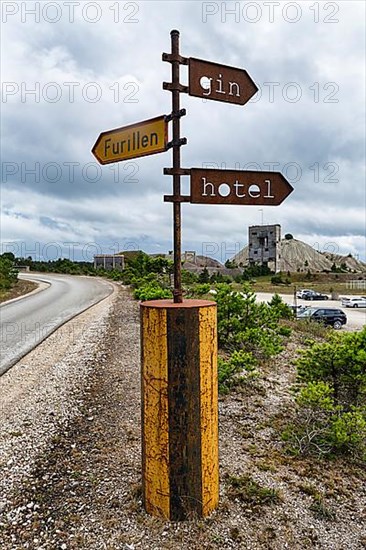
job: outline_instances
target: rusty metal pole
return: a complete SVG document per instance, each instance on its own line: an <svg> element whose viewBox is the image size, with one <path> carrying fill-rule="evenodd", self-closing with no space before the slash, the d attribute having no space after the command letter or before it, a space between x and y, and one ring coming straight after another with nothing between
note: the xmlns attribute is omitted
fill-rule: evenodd
<svg viewBox="0 0 366 550"><path fill-rule="evenodd" d="M219 495L218 427L217 321L217 302L198 300L183 300L181 282L181 202L189 202L191 198L181 195L180 176L190 174L190 170L181 168L180 146L186 144L186 138L180 138L180 117L186 114L185 109L180 109L179 93L188 93L189 88L179 83L179 64L189 65L189 59L179 55L179 32L174 29L171 33L171 53L163 53L162 60L172 64L172 82L163 82L163 89L171 91L173 106L171 114L166 116L166 120L173 122L173 137L168 146L173 148L173 167L164 169L164 174L173 176L173 195L164 197L165 201L173 202L174 224L174 300L154 300L141 303L141 379L142 401L142 483L144 508L148 513L174 521L190 519L194 514L204 518L217 507Z"/></svg>
<svg viewBox="0 0 366 550"><path fill-rule="evenodd" d="M171 49L172 57L177 59L172 61L172 112L173 118L172 122L173 138L173 194L174 198L173 207L173 239L174 261L174 288L173 297L175 303L182 303L183 299L182 294L181 269L181 205L179 201L181 186L179 170L181 166L180 147L180 92L178 88L179 84L180 71L179 54L179 31L171 30Z"/></svg>

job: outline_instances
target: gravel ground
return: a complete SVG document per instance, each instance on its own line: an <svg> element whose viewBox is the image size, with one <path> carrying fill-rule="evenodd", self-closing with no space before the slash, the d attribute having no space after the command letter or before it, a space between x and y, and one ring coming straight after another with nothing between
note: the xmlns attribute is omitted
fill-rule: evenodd
<svg viewBox="0 0 366 550"><path fill-rule="evenodd" d="M295 458L285 454L278 433L285 420L291 413L292 396L289 389L295 375L291 363L296 347L295 342L265 369L261 379L220 400L220 506L210 517L179 523L171 523L146 515L141 504L140 442L139 307L125 288L118 292L61 328L0 379L1 419L0 448L0 549L81 549L134 550L239 548L244 549L288 549L319 548L333 550L366 548L366 503L365 470L362 465ZM246 475L272 492L270 497L259 502L233 489L232 478ZM322 496L322 506L316 506L315 494Z"/></svg>

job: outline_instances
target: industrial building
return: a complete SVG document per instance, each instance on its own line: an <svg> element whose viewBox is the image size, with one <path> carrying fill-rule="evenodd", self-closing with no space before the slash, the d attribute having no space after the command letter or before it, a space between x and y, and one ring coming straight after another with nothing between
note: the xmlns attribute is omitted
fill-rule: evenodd
<svg viewBox="0 0 366 550"><path fill-rule="evenodd" d="M106 270L111 270L115 269L119 270L123 270L125 266L124 255L122 254L99 254L94 256L94 269L103 268Z"/></svg>
<svg viewBox="0 0 366 550"><path fill-rule="evenodd" d="M266 265L275 272L280 271L281 247L281 227L279 223L274 225L262 225L250 226L248 238L249 246L249 264Z"/></svg>

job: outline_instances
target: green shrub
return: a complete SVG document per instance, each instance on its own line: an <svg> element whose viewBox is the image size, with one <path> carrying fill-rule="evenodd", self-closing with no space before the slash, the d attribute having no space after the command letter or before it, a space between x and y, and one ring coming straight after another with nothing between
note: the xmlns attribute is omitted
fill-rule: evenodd
<svg viewBox="0 0 366 550"><path fill-rule="evenodd" d="M280 271L279 273L271 277L271 283L274 285L285 284L285 282L283 279L282 274Z"/></svg>
<svg viewBox="0 0 366 550"><path fill-rule="evenodd" d="M322 381L310 382L304 387L300 391L296 399L296 401L300 407L308 408L314 410L316 414L321 414L322 411L333 412L335 408L332 388L326 383Z"/></svg>
<svg viewBox="0 0 366 550"><path fill-rule="evenodd" d="M200 283L208 283L210 280L209 272L206 266L201 272L198 277L199 284Z"/></svg>
<svg viewBox="0 0 366 550"><path fill-rule="evenodd" d="M229 360L226 361L219 357L218 360L218 378L219 394L227 394L233 388L250 379L252 379L258 375L255 369L257 362L251 353L246 352L243 350L236 351L230 356Z"/></svg>
<svg viewBox="0 0 366 550"><path fill-rule="evenodd" d="M226 268L229 269L237 268L237 266L236 262L229 259L227 259L224 265L225 265Z"/></svg>
<svg viewBox="0 0 366 550"><path fill-rule="evenodd" d="M187 285L195 283L198 281L198 277L196 274L184 269L182 269L182 284L187 284Z"/></svg>
<svg viewBox="0 0 366 550"><path fill-rule="evenodd" d="M297 361L298 369L298 381L301 385L296 398L297 408L295 419L283 433L283 439L289 442L291 451L306 454L330 455L341 454L363 460L366 458L366 409L365 405L366 387L366 327L361 332L328 335L328 341L320 344L312 342L309 349L302 352L302 357Z"/></svg>
<svg viewBox="0 0 366 550"><path fill-rule="evenodd" d="M138 287L134 291L134 298L142 301L162 299L171 298L172 296L172 292L161 287L157 283L151 282Z"/></svg>
<svg viewBox="0 0 366 550"><path fill-rule="evenodd" d="M292 319L294 315L292 310L290 306L285 303L282 298L282 297L275 293L272 298L270 302L268 304L279 319L281 318L286 319Z"/></svg>
<svg viewBox="0 0 366 550"><path fill-rule="evenodd" d="M292 334L292 330L291 327L285 326L284 325L280 325L278 329L278 332L281 336L288 337Z"/></svg>
<svg viewBox="0 0 366 550"><path fill-rule="evenodd" d="M335 403L341 406L345 412L353 406L360 406L365 403L366 391L366 326L362 331L351 333L329 333L327 343L313 343L309 349L302 351L302 355L297 362L299 380L303 382L316 381L325 381L332 387Z"/></svg>
<svg viewBox="0 0 366 550"><path fill-rule="evenodd" d="M199 284L195 285L194 290L194 294L197 296L202 296L206 294L210 291L211 285L208 283L201 283L203 284Z"/></svg>
<svg viewBox="0 0 366 550"><path fill-rule="evenodd" d="M218 283L216 287L217 293L215 297L218 307L218 335L220 347L232 351L242 349L253 354L257 360L266 359L282 351L282 337L280 333L280 327L279 320L281 313L279 308L265 303L257 303L255 295L247 284L243 284L242 292L233 291L230 285Z"/></svg>
<svg viewBox="0 0 366 550"><path fill-rule="evenodd" d="M354 410L341 414L332 421L330 431L330 438L335 452L354 455L366 458L366 413L360 409L354 409Z"/></svg>
<svg viewBox="0 0 366 550"><path fill-rule="evenodd" d="M18 272L14 266L14 261L9 258L6 253L0 256L0 290L9 290L17 281Z"/></svg>
<svg viewBox="0 0 366 550"><path fill-rule="evenodd" d="M260 326L248 327L244 330L238 332L236 340L239 346L251 352L259 360L267 360L271 357L283 351L282 338L279 333L279 326L264 325Z"/></svg>
<svg viewBox="0 0 366 550"><path fill-rule="evenodd" d="M243 282L251 280L253 277L264 276L269 275L274 273L270 270L267 265L257 265L255 264L245 267L243 273L240 277L241 277L241 280L236 282Z"/></svg>
<svg viewBox="0 0 366 550"><path fill-rule="evenodd" d="M293 453L298 454L305 454L328 455L332 450L332 445L330 441L330 425L335 409L332 390L329 385L323 382L311 382L301 389L296 398L297 408L295 419L291 424L289 424L282 434L283 440L288 442L288 450Z"/></svg>
<svg viewBox="0 0 366 550"><path fill-rule="evenodd" d="M224 283L231 284L233 280L233 278L232 277L228 275L224 275L218 271L216 273L212 273L212 274L209 279L211 283Z"/></svg>
<svg viewBox="0 0 366 550"><path fill-rule="evenodd" d="M108 278L115 281L123 281L123 272L116 269L112 269L114 270L107 271L106 274L107 278Z"/></svg>

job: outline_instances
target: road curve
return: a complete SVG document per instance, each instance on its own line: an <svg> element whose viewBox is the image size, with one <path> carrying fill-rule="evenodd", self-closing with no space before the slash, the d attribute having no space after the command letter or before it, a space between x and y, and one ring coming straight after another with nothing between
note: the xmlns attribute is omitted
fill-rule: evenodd
<svg viewBox="0 0 366 550"><path fill-rule="evenodd" d="M4 373L27 353L63 324L70 319L106 297L112 293L113 287L109 282L99 279L95 279L90 277L55 274L32 273L28 274L23 273L18 276L26 280L48 283L50 285L40 292L26 296L20 300L3 304L0 309L0 342L1 346L0 363L0 376Z"/></svg>

